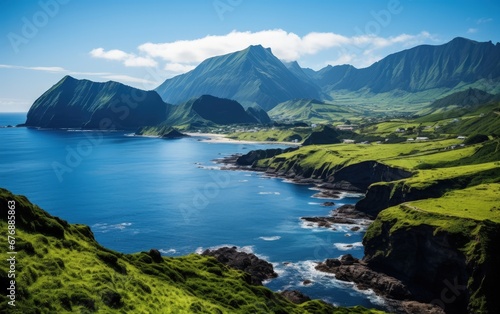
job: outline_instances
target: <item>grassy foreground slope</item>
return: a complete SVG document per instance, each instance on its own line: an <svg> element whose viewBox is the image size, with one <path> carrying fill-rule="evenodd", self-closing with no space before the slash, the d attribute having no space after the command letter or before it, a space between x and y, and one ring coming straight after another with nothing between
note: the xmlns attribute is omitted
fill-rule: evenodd
<svg viewBox="0 0 500 314"><path fill-rule="evenodd" d="M4 189L0 189L1 229L6 241L8 228L7 219L9 201L15 201L15 243L16 259L15 278L9 278L5 266L0 269L0 279L3 287L8 287L11 280L15 280L16 293L15 308L7 303L12 300L3 293L0 297L0 313L66 313L70 312L89 313L95 312L102 313L379 313L361 308L336 308L320 301L311 301L298 305L292 303L265 287L251 285L247 274L227 267L213 258L194 254L182 257L160 257L148 252L133 254L123 254L103 248L95 240L89 227L84 225L72 225L49 214L30 202L23 196L15 195ZM6 260L9 256L4 248L1 260Z"/></svg>

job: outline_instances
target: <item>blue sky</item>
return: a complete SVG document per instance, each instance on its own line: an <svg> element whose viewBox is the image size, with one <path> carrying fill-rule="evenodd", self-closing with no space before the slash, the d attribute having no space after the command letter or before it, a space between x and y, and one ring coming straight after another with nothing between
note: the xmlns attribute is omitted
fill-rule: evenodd
<svg viewBox="0 0 500 314"><path fill-rule="evenodd" d="M98 81L115 80L138 88L153 89L165 79L190 70L206 58L242 49L251 44L259 43L272 49L274 54L286 61L296 60L303 66L317 70L325 66L348 63L358 67L365 67L389 54L421 44L442 44L458 36L480 41L500 42L500 1L475 0L435 1L402 0L324 1L202 0L195 1L67 0L44 0L34 1L0 0L0 111L26 112L35 99L66 75Z"/></svg>

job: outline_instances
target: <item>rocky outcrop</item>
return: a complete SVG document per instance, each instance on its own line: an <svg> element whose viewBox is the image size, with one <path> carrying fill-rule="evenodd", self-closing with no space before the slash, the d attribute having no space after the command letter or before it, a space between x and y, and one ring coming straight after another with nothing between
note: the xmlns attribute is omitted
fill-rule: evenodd
<svg viewBox="0 0 500 314"><path fill-rule="evenodd" d="M328 259L320 263L316 267L317 270L335 274L336 279L344 281L354 282L359 289L363 290L370 289L374 290L377 294L386 297L386 303L391 311L398 313L419 314L426 314L431 313L440 314L444 313L440 307L411 300L413 297L409 288L400 280L381 272L375 271L369 267L366 263L348 254L338 259Z"/></svg>
<svg viewBox="0 0 500 314"><path fill-rule="evenodd" d="M324 217L301 217L302 220L312 223L316 224L318 227L331 228L333 224L360 224L367 225L371 222L366 214L359 212L355 209L354 205L344 205L336 209L332 210L330 216Z"/></svg>
<svg viewBox="0 0 500 314"><path fill-rule="evenodd" d="M291 302L297 304L301 304L303 303L312 300L307 296L305 295L301 292L297 290L285 290L279 293L281 295Z"/></svg>
<svg viewBox="0 0 500 314"><path fill-rule="evenodd" d="M142 126L159 124L164 121L167 116L169 105L163 102L159 95L153 91L145 91L111 81L104 83L93 82L88 80L78 80L69 76L66 76L37 99L31 107L27 115L26 126L49 128L72 128L97 129L106 131L117 129L135 129Z"/></svg>
<svg viewBox="0 0 500 314"><path fill-rule="evenodd" d="M500 225L489 221L475 221L470 219L444 218L439 215L416 211L401 205L397 216L381 214L369 228L363 240L365 255L363 261L370 269L381 272L397 278L405 284L413 300L437 305L444 309L446 313L498 313L500 309L500 302L493 291L500 280L500 273L495 265L500 263L500 244L495 239L500 238ZM423 224L424 223L411 225L411 221L427 220L437 225ZM438 227L444 224L448 229Z"/></svg>
<svg viewBox="0 0 500 314"><path fill-rule="evenodd" d="M277 277L277 275L274 271L272 264L264 260L260 259L254 254L238 251L236 247L223 247L215 250L205 250L201 255L213 256L220 262L228 266L245 272L250 275L251 283L255 285L262 285L262 281Z"/></svg>
<svg viewBox="0 0 500 314"><path fill-rule="evenodd" d="M325 272L334 273L336 278L343 281L348 281L356 283L359 288L365 290L370 288L379 294L398 300L403 300L408 298L411 294L407 287L399 280L393 277L374 271L368 267L358 259L349 254L347 254L338 259L328 259L324 262L320 263L316 266L316 269Z"/></svg>

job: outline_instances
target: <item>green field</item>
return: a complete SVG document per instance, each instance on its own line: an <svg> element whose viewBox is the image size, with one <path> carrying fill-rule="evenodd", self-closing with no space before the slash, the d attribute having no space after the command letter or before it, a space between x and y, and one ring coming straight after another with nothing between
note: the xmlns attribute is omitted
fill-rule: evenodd
<svg viewBox="0 0 500 314"><path fill-rule="evenodd" d="M478 220L490 220L500 224L500 183L492 183L490 184L482 184L461 190L454 190L447 193L443 196L439 198L433 198L405 203L405 205L411 209L449 216Z"/></svg>
<svg viewBox="0 0 500 314"><path fill-rule="evenodd" d="M230 133L226 136L232 139L250 141L267 141L288 142L292 142L296 138L300 144L306 136L310 134L312 128L306 127L293 127L291 128L273 128L265 129L253 132L236 132Z"/></svg>

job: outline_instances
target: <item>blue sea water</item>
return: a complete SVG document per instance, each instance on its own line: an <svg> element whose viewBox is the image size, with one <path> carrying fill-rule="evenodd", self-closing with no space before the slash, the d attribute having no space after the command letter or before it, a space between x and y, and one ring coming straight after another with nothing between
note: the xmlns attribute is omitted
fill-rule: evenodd
<svg viewBox="0 0 500 314"><path fill-rule="evenodd" d="M297 289L312 297L343 306L361 305L372 308L380 308L380 301L372 293L357 291L351 284L338 281L328 275L314 270L315 262L349 253L360 258L363 254L361 243L363 231L351 232L349 226L336 226L336 230L315 228L304 224L299 218L303 216L327 215L331 208L319 206L326 200L311 198L316 192L311 187L287 183L280 179L267 177L255 172L221 170L212 160L236 153L245 153L253 149L280 147L279 145L219 143L206 142L197 137L174 140L128 136L123 132L84 132L57 130L41 130L25 128L0 128L0 185L16 194L22 194L48 212L72 223L80 223L90 225L97 240L106 247L125 253L137 252L157 248L166 256L177 256L225 245L233 245L254 253L273 263L280 277L266 283L272 290ZM25 114L0 114L0 126L24 123ZM346 194L342 199L334 200L336 206L355 203L360 196ZM303 280L312 280L312 284L304 285Z"/></svg>

